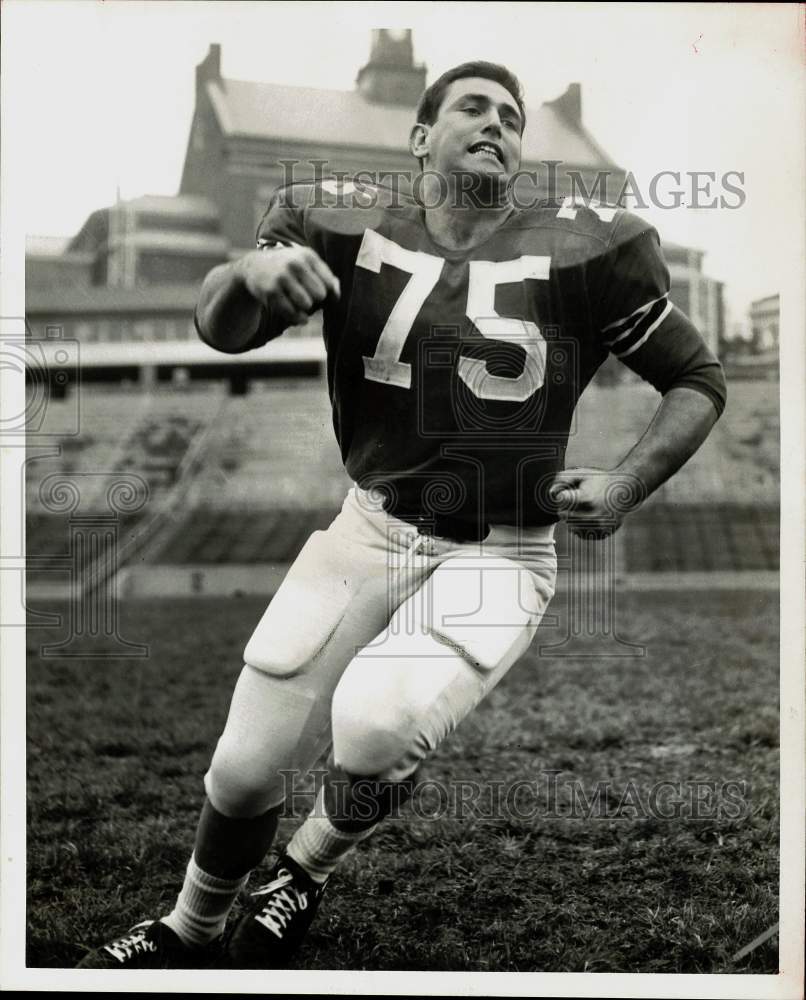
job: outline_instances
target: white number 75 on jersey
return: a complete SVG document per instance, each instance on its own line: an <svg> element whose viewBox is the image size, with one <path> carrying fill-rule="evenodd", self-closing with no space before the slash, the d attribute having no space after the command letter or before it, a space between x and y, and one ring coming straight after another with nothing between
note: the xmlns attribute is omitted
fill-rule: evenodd
<svg viewBox="0 0 806 1000"><path fill-rule="evenodd" d="M479 398L522 403L544 384L546 344L537 325L530 321L499 316L494 309L495 288L499 284L534 279L549 280L550 257L525 255L515 259L501 262L469 261L468 296L466 314L484 337L518 345L525 351L524 370L516 377L497 376L489 372L485 361L459 356L458 375ZM378 274L385 263L412 274L384 325L373 357L363 357L365 378L407 389L411 386L411 365L400 360L405 342L425 301L436 285L444 265L444 259L427 253L409 250L367 228L357 258L357 265Z"/></svg>

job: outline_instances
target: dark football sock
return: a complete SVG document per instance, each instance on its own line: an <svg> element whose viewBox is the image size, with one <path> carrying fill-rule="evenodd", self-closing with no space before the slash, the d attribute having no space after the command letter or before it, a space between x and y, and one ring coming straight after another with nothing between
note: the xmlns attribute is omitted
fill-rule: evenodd
<svg viewBox="0 0 806 1000"><path fill-rule="evenodd" d="M220 878L236 878L245 875L261 862L271 846L276 832L281 806L275 807L256 817L242 818L228 817L216 810L209 799L205 799L197 829L194 854L200 867L213 876Z"/></svg>
<svg viewBox="0 0 806 1000"><path fill-rule="evenodd" d="M369 778L356 778L331 765L330 769L311 813L289 843L287 852L316 881L322 883L335 869L345 855L372 833L380 821L394 811L411 796L414 781L413 777L400 782L392 782Z"/></svg>
<svg viewBox="0 0 806 1000"><path fill-rule="evenodd" d="M270 848L276 831L280 808L276 807L259 816L251 818L233 818L222 815L206 798L198 825L194 852L186 870L184 882L174 909L163 921L189 946L204 945L222 933L228 915L241 889L246 883L250 871L260 863Z"/></svg>
<svg viewBox="0 0 806 1000"><path fill-rule="evenodd" d="M416 783L416 773L400 781L390 781L372 777L360 777L351 775L339 768L332 765L325 779L324 792L324 805L327 815L335 828L343 833L359 832L375 825L382 819L394 813L410 798Z"/></svg>
<svg viewBox="0 0 806 1000"><path fill-rule="evenodd" d="M359 830L344 832L336 829L324 811L324 791L321 789L313 809L302 825L296 832L289 844L287 850L288 855L302 867L315 882L323 883L334 870L345 855L373 832L375 824L365 825Z"/></svg>

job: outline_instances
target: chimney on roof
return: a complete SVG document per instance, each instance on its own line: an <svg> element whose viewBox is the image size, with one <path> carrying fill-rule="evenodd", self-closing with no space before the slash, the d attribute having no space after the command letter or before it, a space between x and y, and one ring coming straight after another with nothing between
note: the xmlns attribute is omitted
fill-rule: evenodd
<svg viewBox="0 0 806 1000"><path fill-rule="evenodd" d="M414 63L411 29L373 29L369 62L359 70L356 80L359 92L365 99L374 103L401 105L414 108L425 88L426 66Z"/></svg>
<svg viewBox="0 0 806 1000"><path fill-rule="evenodd" d="M211 43L207 54L200 64L196 68L196 87L197 91L203 87L209 81L221 79L221 72L220 68L221 60L221 46L217 43Z"/></svg>
<svg viewBox="0 0 806 1000"><path fill-rule="evenodd" d="M571 83L560 97L549 103L559 111L566 119L570 124L578 126L582 124L582 110L581 87L579 83Z"/></svg>

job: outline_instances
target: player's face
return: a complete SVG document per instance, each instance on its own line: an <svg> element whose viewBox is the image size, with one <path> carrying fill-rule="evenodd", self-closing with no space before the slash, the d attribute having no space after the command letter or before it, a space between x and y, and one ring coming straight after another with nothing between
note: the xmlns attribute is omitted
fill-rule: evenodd
<svg viewBox="0 0 806 1000"><path fill-rule="evenodd" d="M467 78L452 82L445 93L436 120L428 130L426 168L447 175L458 171L493 176L506 180L517 170L520 162L522 119L515 100L508 90L497 82L481 78Z"/></svg>

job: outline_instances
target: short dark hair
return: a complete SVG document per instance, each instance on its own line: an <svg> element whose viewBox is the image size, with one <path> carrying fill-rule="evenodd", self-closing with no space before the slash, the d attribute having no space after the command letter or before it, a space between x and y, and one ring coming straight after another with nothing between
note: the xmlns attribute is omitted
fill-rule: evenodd
<svg viewBox="0 0 806 1000"><path fill-rule="evenodd" d="M512 96L516 102L521 116L522 130L525 125L526 119L522 86L517 77L508 69L501 65L485 61L471 61L459 65L445 72L424 91L418 103L416 122L431 125L436 121L445 94L450 84L457 80L474 77L491 80L502 85Z"/></svg>

